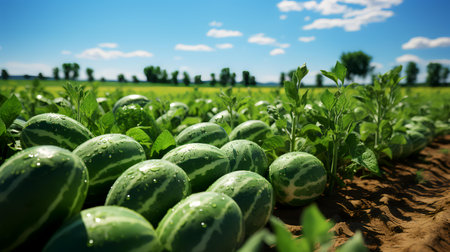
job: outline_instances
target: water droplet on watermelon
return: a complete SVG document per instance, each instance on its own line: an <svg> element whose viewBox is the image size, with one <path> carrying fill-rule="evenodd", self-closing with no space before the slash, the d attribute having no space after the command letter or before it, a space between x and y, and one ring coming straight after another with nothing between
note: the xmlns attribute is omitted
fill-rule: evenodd
<svg viewBox="0 0 450 252"><path fill-rule="evenodd" d="M95 218L95 222L99 223L101 220L100 218Z"/></svg>
<svg viewBox="0 0 450 252"><path fill-rule="evenodd" d="M201 222L201 226L204 228L208 227L207 226L207 224L203 222Z"/></svg>
<svg viewBox="0 0 450 252"><path fill-rule="evenodd" d="M131 195L130 197L129 193L127 196L126 194L126 200L130 200Z"/></svg>
<svg viewBox="0 0 450 252"><path fill-rule="evenodd" d="M90 247L92 247L94 243L94 242L91 238L88 242L87 246Z"/></svg>
<svg viewBox="0 0 450 252"><path fill-rule="evenodd" d="M157 180L155 179L153 179L153 183L157 183Z"/></svg>
<svg viewBox="0 0 450 252"><path fill-rule="evenodd" d="M110 158L111 160L112 156L110 153L108 157L109 158Z"/></svg>
<svg viewBox="0 0 450 252"><path fill-rule="evenodd" d="M214 208L218 207L217 206L214 202L211 206Z"/></svg>

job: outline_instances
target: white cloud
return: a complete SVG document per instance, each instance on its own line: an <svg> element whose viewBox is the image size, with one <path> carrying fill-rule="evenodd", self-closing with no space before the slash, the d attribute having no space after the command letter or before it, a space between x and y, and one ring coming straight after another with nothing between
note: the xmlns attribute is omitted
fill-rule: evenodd
<svg viewBox="0 0 450 252"><path fill-rule="evenodd" d="M221 22L213 21L209 23L209 26L216 27L220 27L224 24Z"/></svg>
<svg viewBox="0 0 450 252"><path fill-rule="evenodd" d="M101 43L97 45L102 48L111 48L111 49L119 47L118 46L118 44L116 43Z"/></svg>
<svg viewBox="0 0 450 252"><path fill-rule="evenodd" d="M272 56L285 54L285 53L284 49L280 48L277 48L273 49L271 52L270 50L270 55L272 55Z"/></svg>
<svg viewBox="0 0 450 252"><path fill-rule="evenodd" d="M238 37L244 35L239 31L228 30L222 29L217 29L213 28L209 30L206 35L210 37L218 38L233 37Z"/></svg>
<svg viewBox="0 0 450 252"><path fill-rule="evenodd" d="M436 59L432 60L429 60L429 62L435 63L439 63L445 65L450 65L450 59Z"/></svg>
<svg viewBox="0 0 450 252"><path fill-rule="evenodd" d="M186 51L203 51L207 52L214 51L214 49L208 46L203 44L193 45L178 44L175 46L175 50Z"/></svg>
<svg viewBox="0 0 450 252"><path fill-rule="evenodd" d="M307 37L299 37L298 39L299 41L307 43L315 40L317 38L314 36L311 36Z"/></svg>
<svg viewBox="0 0 450 252"><path fill-rule="evenodd" d="M308 21L312 18L310 16L306 16L304 19L306 21Z"/></svg>
<svg viewBox="0 0 450 252"><path fill-rule="evenodd" d="M287 15L280 15L280 19L282 20L286 20L287 19Z"/></svg>
<svg viewBox="0 0 450 252"><path fill-rule="evenodd" d="M278 9L283 12L298 11L304 10L303 9L302 4L298 2L294 1L282 1L277 4Z"/></svg>
<svg viewBox="0 0 450 252"><path fill-rule="evenodd" d="M287 43L282 44L278 43L275 45L281 48L288 48L291 46L289 45L291 44Z"/></svg>
<svg viewBox="0 0 450 252"><path fill-rule="evenodd" d="M62 50L61 53L63 55L69 55L73 52L66 50Z"/></svg>
<svg viewBox="0 0 450 252"><path fill-rule="evenodd" d="M7 69L8 73L11 75L22 75L26 74L31 75L36 75L39 73L43 73L44 76L50 76L52 73L52 66L42 63L33 63L13 62L7 62L0 67Z"/></svg>
<svg viewBox="0 0 450 252"><path fill-rule="evenodd" d="M401 56L400 56L396 58L396 62L399 63L406 63L411 61L414 62L418 63L422 62L422 61L418 56L410 54L406 54Z"/></svg>
<svg viewBox="0 0 450 252"><path fill-rule="evenodd" d="M173 59L177 61L184 59L180 56L174 56L174 58Z"/></svg>
<svg viewBox="0 0 450 252"><path fill-rule="evenodd" d="M383 64L377 62L373 62L369 65L375 69L379 69L383 68Z"/></svg>
<svg viewBox="0 0 450 252"><path fill-rule="evenodd" d="M216 47L220 49L229 49L233 48L233 44L229 43L226 43L222 44L216 44Z"/></svg>
<svg viewBox="0 0 450 252"><path fill-rule="evenodd" d="M249 43L253 43L261 45L272 45L276 43L276 39L268 37L265 36L264 33L257 33L259 34L252 35L248 40Z"/></svg>
<svg viewBox="0 0 450 252"><path fill-rule="evenodd" d="M341 17L333 18L320 18L315 20L310 24L303 26L303 30L320 29L329 29L339 27L347 31L359 31L363 25L376 22L382 22L394 15L394 11L388 10L393 6L401 4L404 0L329 0L315 1L311 1L298 2L294 1L282 1L277 4L278 9L282 12L307 10L317 12L323 15L341 15ZM310 21L310 16L305 17L305 21ZM354 8L356 4L363 8Z"/></svg>
<svg viewBox="0 0 450 252"><path fill-rule="evenodd" d="M145 57L152 57L153 55L152 53L142 50L138 50L126 53L121 51L115 50L106 51L100 48L89 48L91 49L87 49L80 54L76 55L77 58L92 59L92 60L103 59L107 60L111 59L122 58Z"/></svg>
<svg viewBox="0 0 450 252"><path fill-rule="evenodd" d="M450 37L440 37L435 39L431 39L424 37L416 37L412 38L406 43L402 45L402 49L406 50L411 49L429 48L442 47L449 47L450 45Z"/></svg>

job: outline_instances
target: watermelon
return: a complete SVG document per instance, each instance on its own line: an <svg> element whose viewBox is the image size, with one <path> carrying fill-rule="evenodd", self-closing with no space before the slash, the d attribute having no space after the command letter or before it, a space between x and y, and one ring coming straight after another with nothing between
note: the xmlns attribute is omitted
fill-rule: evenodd
<svg viewBox="0 0 450 252"><path fill-rule="evenodd" d="M309 153L301 152L290 152L279 157L269 166L269 177L274 189L276 200L281 203L292 206L299 206L307 204L311 202L322 194L326 186L327 176L322 162L317 158Z"/></svg>
<svg viewBox="0 0 450 252"><path fill-rule="evenodd" d="M116 123L122 132L126 132L128 129L139 126L148 126L157 127L154 119L149 110L145 110L144 108L137 104L131 104L129 105L125 105L117 109L115 113L115 117Z"/></svg>
<svg viewBox="0 0 450 252"><path fill-rule="evenodd" d="M428 140L426 136L420 132L415 130L407 130L407 134L409 138L411 141L412 147L412 151L411 149L410 153L414 153L419 151L426 147L427 143L428 145Z"/></svg>
<svg viewBox="0 0 450 252"><path fill-rule="evenodd" d="M260 146L253 142L248 140L234 140L224 145L221 149L228 157L230 161L230 171L245 170L252 171L257 173L263 176L266 176L268 169L268 161L266 155L264 151Z"/></svg>
<svg viewBox="0 0 450 252"><path fill-rule="evenodd" d="M176 137L176 141L177 145L181 145L189 143L204 143L213 145L219 148L229 141L228 135L224 129L220 125L213 123L207 122L202 123L198 123L193 125L186 128Z"/></svg>
<svg viewBox="0 0 450 252"><path fill-rule="evenodd" d="M190 144L182 145L170 151L161 158L171 162L182 168L187 174L190 179L192 191L195 192L206 190L210 184L220 177L229 172L229 162L228 158L224 152L218 148L212 145L200 143L192 143Z"/></svg>
<svg viewBox="0 0 450 252"><path fill-rule="evenodd" d="M226 174L220 178L209 187L207 191L221 193L223 193L231 197L239 206L242 212L245 226L245 236L248 237L265 226L271 216L274 204L274 198L272 184L259 174L249 171L236 171Z"/></svg>
<svg viewBox="0 0 450 252"><path fill-rule="evenodd" d="M103 110L105 112L109 112L111 110L110 106L108 102L108 99L104 97L100 97L96 98L96 100L99 105Z"/></svg>
<svg viewBox="0 0 450 252"><path fill-rule="evenodd" d="M257 102L253 105L260 110L262 109L265 110L270 104L269 102L264 100L261 100Z"/></svg>
<svg viewBox="0 0 450 252"><path fill-rule="evenodd" d="M71 107L72 105L69 100L66 99L62 97L58 97L54 99L53 100L52 102L57 105L63 107Z"/></svg>
<svg viewBox="0 0 450 252"><path fill-rule="evenodd" d="M146 97L142 95L141 95L134 94L130 95L123 97L117 101L114 105L112 110L114 114L117 110L117 109L122 107L126 105L135 104L140 105L138 106L144 107L150 100Z"/></svg>
<svg viewBox="0 0 450 252"><path fill-rule="evenodd" d="M244 232L243 227L243 219L241 211L236 202L227 195L213 192L203 192L192 194L169 210L159 224L156 231L161 242L165 250L177 252L178 251L186 251L199 252L206 251L225 252L234 251L242 240Z"/></svg>
<svg viewBox="0 0 450 252"><path fill-rule="evenodd" d="M26 123L26 121L20 118L15 118L13 122L9 127L7 130L11 135L11 136L15 137L20 138L20 135Z"/></svg>
<svg viewBox="0 0 450 252"><path fill-rule="evenodd" d="M39 251L50 237L52 233L56 231L65 220L79 213L85 199L88 188L88 173L86 167L81 159L69 151L55 146L37 146L26 149L15 154L0 166L0 251L20 250L25 251Z"/></svg>
<svg viewBox="0 0 450 252"><path fill-rule="evenodd" d="M28 120L23 129L20 136L21 146L25 148L42 145L55 145L70 150L74 149L79 145L93 137L92 133L87 128L77 121L64 115L52 113L44 113L33 117Z"/></svg>
<svg viewBox="0 0 450 252"><path fill-rule="evenodd" d="M70 220L55 233L45 246L44 252L74 251L74 252L83 251L153 251L157 252L162 251L162 247L157 236L154 228L146 219L137 213L129 209L117 206L101 206L87 209L86 209Z"/></svg>
<svg viewBox="0 0 450 252"><path fill-rule="evenodd" d="M108 194L105 205L119 205L136 211L148 220L152 225L156 226L168 210L185 197L190 194L191 189L189 179L187 175L181 168L174 164L165 160L158 160L154 159L141 162L127 169L115 182Z"/></svg>
<svg viewBox="0 0 450 252"><path fill-rule="evenodd" d="M230 140L242 139L246 139L257 143L261 145L264 139L268 136L272 134L272 131L269 125L268 125L262 121L258 120L250 120L240 124L235 128L232 131L229 135Z"/></svg>
<svg viewBox="0 0 450 252"><path fill-rule="evenodd" d="M230 121L230 113L226 110L219 112L212 117L209 121L209 122L221 124L222 123L229 123ZM233 111L234 123L237 124L243 122L244 120L238 112Z"/></svg>
<svg viewBox="0 0 450 252"><path fill-rule="evenodd" d="M86 200L88 205L95 204L103 204L110 188L118 177L127 169L133 165L145 160L146 158L143 147L132 138L121 134L106 134L94 138L82 144L73 151L73 153L80 157L84 162L88 169L90 178L88 195Z"/></svg>
<svg viewBox="0 0 450 252"><path fill-rule="evenodd" d="M186 114L189 110L189 108L185 103L179 102L172 102L171 104L170 102L169 109L171 110L175 110L182 109Z"/></svg>

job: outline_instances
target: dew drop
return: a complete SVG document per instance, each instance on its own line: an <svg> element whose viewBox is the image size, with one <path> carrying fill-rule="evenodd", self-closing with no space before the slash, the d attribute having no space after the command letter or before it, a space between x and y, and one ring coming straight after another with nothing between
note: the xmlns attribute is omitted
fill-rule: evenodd
<svg viewBox="0 0 450 252"><path fill-rule="evenodd" d="M101 219L99 218L95 218L95 222L97 222L97 223L101 221Z"/></svg>
<svg viewBox="0 0 450 252"><path fill-rule="evenodd" d="M153 183L157 183L157 180L155 179L153 179Z"/></svg>
<svg viewBox="0 0 450 252"><path fill-rule="evenodd" d="M112 156L110 153L108 157L109 158L110 158L111 160Z"/></svg>
<svg viewBox="0 0 450 252"><path fill-rule="evenodd" d="M201 222L201 226L204 228L208 227L207 226L207 224L203 222Z"/></svg>
<svg viewBox="0 0 450 252"><path fill-rule="evenodd" d="M127 196L126 194L126 200L130 200L131 195L130 197L129 193Z"/></svg>
<svg viewBox="0 0 450 252"><path fill-rule="evenodd" d="M94 242L91 238L88 242L87 246L90 247L92 247L94 243Z"/></svg>

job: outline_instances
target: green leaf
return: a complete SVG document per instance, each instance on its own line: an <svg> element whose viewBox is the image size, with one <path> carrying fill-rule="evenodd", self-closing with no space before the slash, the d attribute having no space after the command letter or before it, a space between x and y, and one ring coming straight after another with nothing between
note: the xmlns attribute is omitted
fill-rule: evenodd
<svg viewBox="0 0 450 252"><path fill-rule="evenodd" d="M385 148L381 151L381 152L385 154L391 159L392 159L392 155L393 156L391 148L387 147Z"/></svg>
<svg viewBox="0 0 450 252"><path fill-rule="evenodd" d="M318 208L315 204L312 204L303 211L301 219L302 219L303 232L304 236L310 243L310 245L314 246L318 243L325 243L331 240L333 235L334 234L328 231L333 227L333 223L327 221Z"/></svg>
<svg viewBox="0 0 450 252"><path fill-rule="evenodd" d="M152 143L152 140L150 136L143 130L139 127L133 127L126 132L126 135L131 137L135 139L138 142L142 144L143 143Z"/></svg>
<svg viewBox="0 0 450 252"><path fill-rule="evenodd" d="M199 123L203 122L202 121L202 119L198 117L186 117L181 123L181 125L186 125L188 126L193 125Z"/></svg>
<svg viewBox="0 0 450 252"><path fill-rule="evenodd" d="M301 101L301 105L304 107L307 103L307 98L309 90L308 88L306 91L302 96Z"/></svg>
<svg viewBox="0 0 450 252"><path fill-rule="evenodd" d="M353 237L350 238L350 239L335 251L340 252L364 252L369 251L367 247L365 246L363 237L361 232L358 230Z"/></svg>
<svg viewBox="0 0 450 252"><path fill-rule="evenodd" d="M1 136L5 133L7 129L6 126L1 118L0 119L0 136Z"/></svg>
<svg viewBox="0 0 450 252"><path fill-rule="evenodd" d="M269 242L274 239L275 239L274 235L270 233L267 229L262 229L250 236L245 243L241 248L239 248L238 252L259 252L261 249L264 242L267 244Z"/></svg>
<svg viewBox="0 0 450 252"><path fill-rule="evenodd" d="M284 148L285 146L285 138L281 137L283 136L276 135L265 139L261 147L265 150L275 150L279 148Z"/></svg>
<svg viewBox="0 0 450 252"><path fill-rule="evenodd" d="M357 134L352 132L347 137L345 141L346 145L346 148L347 146L349 150L353 150L356 149L356 148L360 142L360 140Z"/></svg>
<svg viewBox="0 0 450 252"><path fill-rule="evenodd" d="M285 119L281 119L281 118L275 121L275 123L277 128L282 129L286 128L287 126L287 120Z"/></svg>
<svg viewBox="0 0 450 252"><path fill-rule="evenodd" d="M375 133L377 129L377 125L375 123L367 122L363 122L360 127L360 130L361 140L364 141L372 134L376 134Z"/></svg>
<svg viewBox="0 0 450 252"><path fill-rule="evenodd" d="M282 252L302 251L303 250L299 250L299 240L294 239L292 235L281 220L273 216L270 218L270 222L275 234L276 238L276 245L277 251Z"/></svg>
<svg viewBox="0 0 450 252"><path fill-rule="evenodd" d="M302 79L306 76L309 71L307 68L306 63L304 64L300 67L298 67L295 73L296 77L298 82L301 83ZM300 87L300 86L301 85L297 86ZM295 82L294 84L296 84Z"/></svg>
<svg viewBox="0 0 450 252"><path fill-rule="evenodd" d="M338 61L337 61L335 66L334 69L335 76L340 80L343 85L347 72L347 68L342 64Z"/></svg>
<svg viewBox="0 0 450 252"><path fill-rule="evenodd" d="M98 104L96 100L96 98L92 91L88 91L81 104L80 109L89 119L98 108Z"/></svg>
<svg viewBox="0 0 450 252"><path fill-rule="evenodd" d="M322 94L320 98L321 101L327 110L331 110L334 102L335 97L327 88Z"/></svg>
<svg viewBox="0 0 450 252"><path fill-rule="evenodd" d="M109 128L113 126L115 122L115 118L113 112L111 111L109 111L100 118L100 121L103 128Z"/></svg>
<svg viewBox="0 0 450 252"><path fill-rule="evenodd" d="M390 141L390 144L406 144L407 142L407 141L404 135L402 134L394 134Z"/></svg>
<svg viewBox="0 0 450 252"><path fill-rule="evenodd" d="M3 122L6 128L8 128L20 114L20 113L22 109L22 105L16 96L13 93L10 98L5 101L0 107L0 118Z"/></svg>
<svg viewBox="0 0 450 252"><path fill-rule="evenodd" d="M382 120L380 124L381 131L381 135L383 139L389 139L391 137L393 130L392 125L391 127L390 121L386 120Z"/></svg>
<svg viewBox="0 0 450 252"><path fill-rule="evenodd" d="M321 70L322 74L326 77L332 80L336 83L337 86L338 84L338 79L336 75L332 72L328 72L324 70Z"/></svg>
<svg viewBox="0 0 450 252"><path fill-rule="evenodd" d="M296 84L290 81L285 81L285 82L284 86L287 97L291 100L296 103L299 102L299 98L298 89L297 90Z"/></svg>
<svg viewBox="0 0 450 252"><path fill-rule="evenodd" d="M301 133L304 134L307 132L311 131L316 132L322 134L322 130L317 125L313 124L309 124L305 125L305 126L301 128Z"/></svg>
<svg viewBox="0 0 450 252"><path fill-rule="evenodd" d="M376 155L375 154L371 149L367 147L363 144L361 144L356 147L356 149L352 151L352 161L364 167L371 172L377 175L380 175L380 172Z"/></svg>
<svg viewBox="0 0 450 252"><path fill-rule="evenodd" d="M161 158L163 155L176 146L176 142L173 136L168 130L164 130L156 139L152 147L150 156L153 158Z"/></svg>

